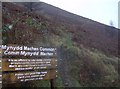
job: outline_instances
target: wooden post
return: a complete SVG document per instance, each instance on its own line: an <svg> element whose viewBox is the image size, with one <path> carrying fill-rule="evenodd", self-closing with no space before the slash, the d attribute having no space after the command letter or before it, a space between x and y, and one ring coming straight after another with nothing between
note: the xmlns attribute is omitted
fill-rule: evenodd
<svg viewBox="0 0 120 89"><path fill-rule="evenodd" d="M51 79L50 81L50 85L51 89L55 89L54 80L55 79Z"/></svg>

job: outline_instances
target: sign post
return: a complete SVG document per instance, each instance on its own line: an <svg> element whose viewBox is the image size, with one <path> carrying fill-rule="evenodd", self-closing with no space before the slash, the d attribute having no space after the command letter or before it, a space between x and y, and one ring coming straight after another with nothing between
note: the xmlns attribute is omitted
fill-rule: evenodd
<svg viewBox="0 0 120 89"><path fill-rule="evenodd" d="M55 85L54 87L55 83L54 85L54 79L51 79L50 81L51 89L55 89Z"/></svg>

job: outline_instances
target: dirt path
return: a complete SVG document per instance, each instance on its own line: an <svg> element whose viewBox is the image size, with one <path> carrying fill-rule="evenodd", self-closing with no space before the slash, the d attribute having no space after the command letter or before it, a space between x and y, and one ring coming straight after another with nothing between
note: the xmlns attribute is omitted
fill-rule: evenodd
<svg viewBox="0 0 120 89"><path fill-rule="evenodd" d="M69 89L69 87L73 86L70 80L69 75L69 71L68 73L69 67L68 69L67 63L66 56L64 52L61 48L59 48L57 53L58 55L58 68L60 75L61 78L65 89Z"/></svg>

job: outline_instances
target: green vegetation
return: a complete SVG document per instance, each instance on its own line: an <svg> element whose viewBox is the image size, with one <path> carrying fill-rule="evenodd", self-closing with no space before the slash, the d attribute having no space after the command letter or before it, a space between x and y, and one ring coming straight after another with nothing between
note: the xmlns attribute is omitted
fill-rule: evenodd
<svg viewBox="0 0 120 89"><path fill-rule="evenodd" d="M64 89L64 86L62 81L60 75L55 79L55 85L56 89Z"/></svg>

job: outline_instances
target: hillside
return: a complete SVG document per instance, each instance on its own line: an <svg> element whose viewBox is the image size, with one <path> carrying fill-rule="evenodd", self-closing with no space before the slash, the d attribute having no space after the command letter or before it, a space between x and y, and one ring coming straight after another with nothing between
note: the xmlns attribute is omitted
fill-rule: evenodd
<svg viewBox="0 0 120 89"><path fill-rule="evenodd" d="M66 24L68 26L69 30L69 32L73 34L73 36L72 40L76 42L80 47L80 44L82 44L86 47L87 47L92 50L92 49L96 49L106 54L107 55L113 55L117 56L118 52L118 29L116 29L116 28L105 25L92 20L79 16L63 10L59 8L53 6L42 2L41 2L35 7L33 12L34 12L46 17L47 18L55 22L56 23L65 25Z"/></svg>
<svg viewBox="0 0 120 89"><path fill-rule="evenodd" d="M3 26L2 31L3 35L2 40L3 38L3 44L12 44L34 46L38 47L41 46L48 46L57 47L58 51L58 61L59 65L58 68L59 72L59 76L56 80L56 86L57 88L62 87L85 87L83 86L92 87L92 86L99 87L114 87L118 86L118 33L118 29L108 26L99 23L86 18L81 17L65 11L47 4L43 3L42 6L42 11L40 10L29 12L27 8L26 8L22 5L14 3L3 3L3 10L2 8L3 14L3 21L2 19ZM41 87L41 86L45 87L49 85L48 81L38 81L34 82L30 82L30 86L29 84L28 87ZM16 86L24 87L27 84L16 84ZM3 86L5 86L4 83Z"/></svg>

